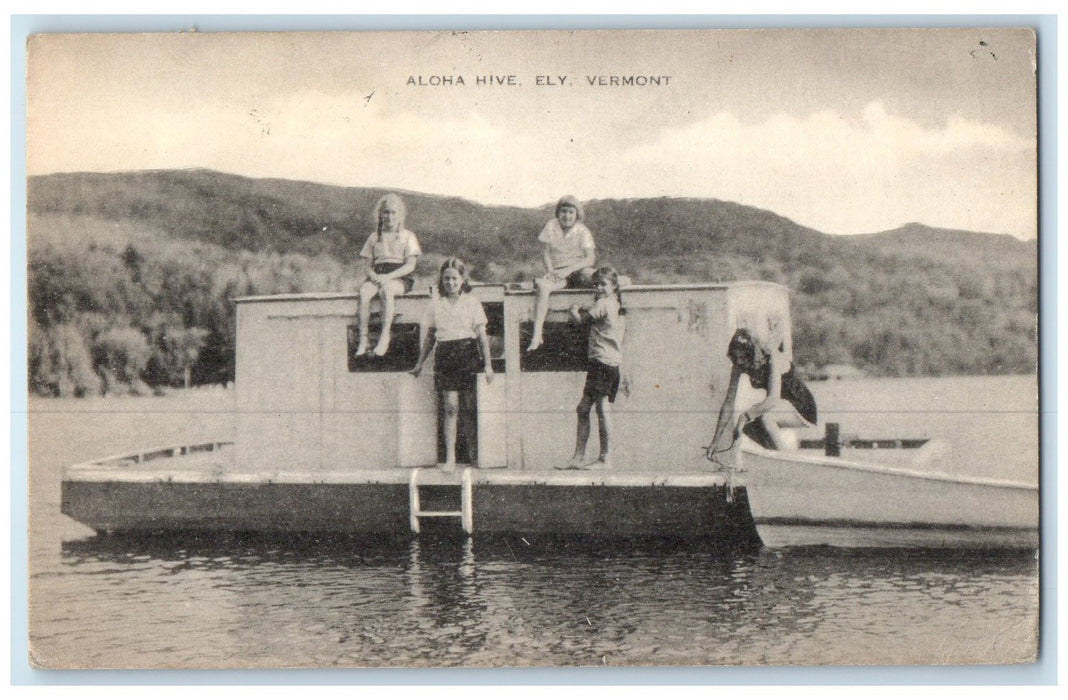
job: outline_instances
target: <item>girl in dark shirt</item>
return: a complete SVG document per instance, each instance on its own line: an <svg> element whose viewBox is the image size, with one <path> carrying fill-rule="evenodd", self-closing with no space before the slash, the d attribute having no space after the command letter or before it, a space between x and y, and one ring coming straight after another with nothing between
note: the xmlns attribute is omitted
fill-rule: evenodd
<svg viewBox="0 0 1068 700"><path fill-rule="evenodd" d="M727 451L743 433L767 449L785 449L789 444L779 423L790 422L814 425L817 420L817 410L814 398L806 386L796 375L791 361L787 358L782 345L774 349L766 348L745 328L736 331L729 344L727 353L732 365L731 374L725 399L720 409L714 436L706 452L707 459L715 461L715 454ZM736 416L734 412L738 386L741 374L746 374L753 388L766 390L767 394L765 398ZM728 426L732 426L730 441L726 440Z"/></svg>

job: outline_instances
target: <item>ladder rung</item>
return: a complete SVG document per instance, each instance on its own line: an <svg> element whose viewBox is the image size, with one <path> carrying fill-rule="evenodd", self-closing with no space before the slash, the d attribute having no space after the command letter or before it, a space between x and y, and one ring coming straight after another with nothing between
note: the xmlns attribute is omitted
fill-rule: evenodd
<svg viewBox="0 0 1068 700"><path fill-rule="evenodd" d="M418 517L463 517L463 511L416 511L415 514Z"/></svg>

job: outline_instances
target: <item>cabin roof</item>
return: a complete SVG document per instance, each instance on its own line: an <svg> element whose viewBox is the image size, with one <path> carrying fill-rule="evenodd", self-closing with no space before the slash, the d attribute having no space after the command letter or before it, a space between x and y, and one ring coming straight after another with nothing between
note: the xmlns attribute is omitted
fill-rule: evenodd
<svg viewBox="0 0 1068 700"><path fill-rule="evenodd" d="M669 284L628 285L621 288L627 294L646 292L709 290L723 290L734 288L757 286L762 287L785 288L777 283L760 280L743 280L717 283L691 283ZM310 292L237 297L233 300L237 303L341 300L358 298L358 292ZM485 288L502 289L504 294L509 296L534 295L533 287L514 284L472 283L472 288ZM581 289L564 289L553 294L588 294L591 290ZM409 292L400 298L426 298L430 296L428 292Z"/></svg>

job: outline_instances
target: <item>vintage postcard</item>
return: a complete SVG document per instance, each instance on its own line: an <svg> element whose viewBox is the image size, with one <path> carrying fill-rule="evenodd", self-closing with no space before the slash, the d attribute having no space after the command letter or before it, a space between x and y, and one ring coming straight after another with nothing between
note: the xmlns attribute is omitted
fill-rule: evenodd
<svg viewBox="0 0 1068 700"><path fill-rule="evenodd" d="M33 34L26 45L30 663L41 669L205 669L649 666L856 666L1030 664L1039 657L1038 208L1037 44L1031 27L906 29L80 34Z"/></svg>

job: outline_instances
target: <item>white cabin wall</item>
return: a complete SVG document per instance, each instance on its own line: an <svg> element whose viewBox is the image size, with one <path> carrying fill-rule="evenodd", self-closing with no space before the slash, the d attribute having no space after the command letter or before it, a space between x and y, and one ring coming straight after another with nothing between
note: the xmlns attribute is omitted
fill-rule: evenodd
<svg viewBox="0 0 1068 700"><path fill-rule="evenodd" d="M434 391L432 362L418 379L405 372L349 372L346 327L355 322L356 300L351 294L243 300L238 305L237 374L237 467L240 471L270 474L280 472L332 473L434 464L437 456L437 397ZM707 469L702 448L710 437L730 373L725 347L738 324L784 324L789 344L789 302L785 288L758 282L714 286L635 288L623 290L628 311L621 390L613 406L613 464L618 471L691 471ZM493 431L492 462L506 461L510 469L542 470L566 463L573 451L576 421L575 408L580 399L585 372L520 372L519 324L532 316L535 297L530 292L504 295L501 287L474 290L483 301L504 301L506 374L494 380L495 408L503 415L483 416L483 427ZM399 298L397 322L421 322L426 309L426 295ZM563 292L553 295L550 320L562 320L570 303L590 303L590 292ZM587 455L592 458L599 447L595 415ZM480 434L480 443L492 437Z"/></svg>
<svg viewBox="0 0 1068 700"><path fill-rule="evenodd" d="M727 376L715 359L715 340L722 332L726 318L726 295L723 289L701 289L668 292L657 291L625 298L628 307L627 332L624 349L624 387L629 388L629 397L617 398L616 424L618 454L624 456L623 463L635 469L646 470L689 471L707 468L702 451L714 427L717 394L722 395Z"/></svg>
<svg viewBox="0 0 1068 700"><path fill-rule="evenodd" d="M294 298L243 302L238 305L238 344L236 389L238 397L238 469L258 473L288 472L333 473L396 466L405 460L427 465L436 458L436 401L431 370L416 379L406 372L349 372L347 327L355 322L356 298L338 295L321 298ZM423 316L425 297L398 299L396 322L419 322ZM422 429L412 433L415 423L430 427L430 435L420 440Z"/></svg>
<svg viewBox="0 0 1068 700"><path fill-rule="evenodd" d="M768 283L752 282L732 285L729 296L730 302L728 323L729 329L723 346L725 354L727 343L736 328L747 328L769 346L780 341L784 343L787 357L792 358L792 329L788 294L786 288Z"/></svg>
<svg viewBox="0 0 1068 700"><path fill-rule="evenodd" d="M612 408L613 429L612 438L613 467L618 471L660 469L670 471L704 469L703 448L714 427L714 419L730 373L725 361L726 341L722 341L723 362L716 362L719 337L726 327L727 309L726 288L706 288L624 290L623 297L627 309L621 389ZM524 469L541 470L566 463L573 451L576 421L575 408L581 398L585 372L522 372L509 400L520 435L519 447L511 453L510 463ZM573 303L590 304L592 293L553 294L550 320L563 320L562 311ZM532 312L534 296L510 296L508 306L517 324ZM595 413L586 456L595 457L599 448Z"/></svg>
<svg viewBox="0 0 1068 700"><path fill-rule="evenodd" d="M506 295L506 357L509 380L507 387L507 403L510 413L507 441L509 469L542 470L567 463L573 451L575 431L575 408L580 398L585 377L585 372L521 372L521 365L520 324L533 320L536 298L533 293ZM589 303L593 298L591 293L559 292L550 296L548 322L566 322L570 305L574 303Z"/></svg>
<svg viewBox="0 0 1068 700"><path fill-rule="evenodd" d="M313 472L323 470L322 446L326 425L324 392L329 388L325 381L324 346L330 341L321 315L308 315L307 306L291 302L239 304L237 374L236 388L238 409L238 467L240 471L269 474L292 471Z"/></svg>

